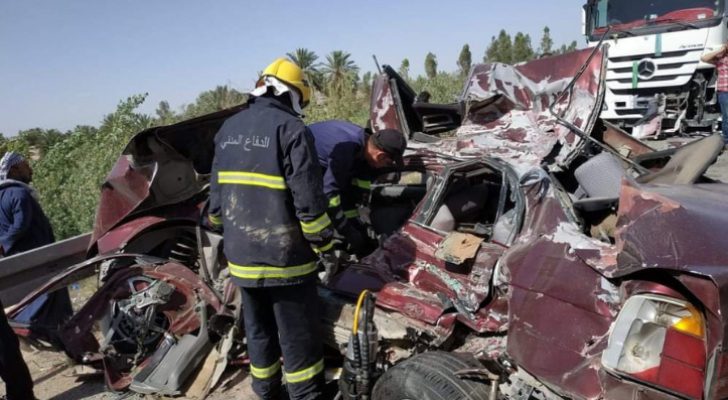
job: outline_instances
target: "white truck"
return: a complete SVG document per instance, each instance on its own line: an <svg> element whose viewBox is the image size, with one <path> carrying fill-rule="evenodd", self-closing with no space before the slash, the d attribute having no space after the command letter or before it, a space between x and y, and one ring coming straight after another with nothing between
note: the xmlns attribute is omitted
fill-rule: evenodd
<svg viewBox="0 0 728 400"><path fill-rule="evenodd" d="M700 61L701 54L719 48L728 38L728 27L726 23L726 0L588 0L584 8L583 29L590 45L596 45L602 36L607 33L605 42L609 44L605 100L601 117L639 137L713 131L719 129L720 111L716 98L715 87L716 76L713 66Z"/></svg>

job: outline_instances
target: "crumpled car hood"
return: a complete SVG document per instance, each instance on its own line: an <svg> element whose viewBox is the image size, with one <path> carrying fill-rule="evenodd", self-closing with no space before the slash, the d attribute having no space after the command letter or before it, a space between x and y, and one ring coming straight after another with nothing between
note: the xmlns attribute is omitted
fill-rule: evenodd
<svg viewBox="0 0 728 400"><path fill-rule="evenodd" d="M485 155L499 158L514 166L520 175L546 161L554 161L559 164L567 164L585 142L568 128L560 124L548 108L554 102L554 112L583 131L590 132L600 113L604 88L602 83L605 61L605 50L586 49L563 55L546 58L515 66L498 63L475 65L469 77L462 98L466 105L466 113L462 126L457 130L455 138L432 145L437 151L463 157ZM584 70L571 87L570 84L583 66ZM561 93L568 89L568 95L560 97Z"/></svg>

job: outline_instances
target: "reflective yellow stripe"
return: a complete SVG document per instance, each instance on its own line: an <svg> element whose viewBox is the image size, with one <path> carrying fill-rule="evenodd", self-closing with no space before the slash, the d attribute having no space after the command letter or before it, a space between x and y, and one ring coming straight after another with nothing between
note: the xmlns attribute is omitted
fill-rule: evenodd
<svg viewBox="0 0 728 400"><path fill-rule="evenodd" d="M293 278L306 275L317 270L316 262L307 263L302 265L285 267L257 266L245 266L239 265L229 262L230 272L233 276L244 279L252 279Z"/></svg>
<svg viewBox="0 0 728 400"><path fill-rule="evenodd" d="M238 179L228 179L224 180L220 179L219 182L221 184L235 184L251 186L256 186L265 187L271 189L283 190L287 187L284 185L273 184L254 180Z"/></svg>
<svg viewBox="0 0 728 400"><path fill-rule="evenodd" d="M348 219L355 218L359 217L359 213L357 209L352 209L354 210L350 210L344 211L344 216Z"/></svg>
<svg viewBox="0 0 728 400"><path fill-rule="evenodd" d="M285 372L286 379L287 383L298 383L306 381L311 379L323 371L324 365L323 359L315 364L307 368L298 371L292 372Z"/></svg>
<svg viewBox="0 0 728 400"><path fill-rule="evenodd" d="M314 251L318 253L322 253L327 251L331 249L333 247L334 243L333 238L329 243L325 245L320 247L316 246L314 246Z"/></svg>
<svg viewBox="0 0 728 400"><path fill-rule="evenodd" d="M367 180L357 179L353 179L351 184L362 189L369 190L371 189L371 181Z"/></svg>
<svg viewBox="0 0 728 400"><path fill-rule="evenodd" d="M326 213L321 215L321 216L314 220L309 222L300 221L301 226L304 233L313 234L318 233L330 225L331 221Z"/></svg>
<svg viewBox="0 0 728 400"><path fill-rule="evenodd" d="M235 184L256 186L260 186L273 189L283 190L287 188L284 178L280 176L270 175L257 173L237 171L218 171L218 184Z"/></svg>
<svg viewBox="0 0 728 400"><path fill-rule="evenodd" d="M272 377L277 374L281 367L280 361L276 361L275 363L267 367L261 368L254 366L251 362L250 367L251 374L256 378L259 379L266 379Z"/></svg>
<svg viewBox="0 0 728 400"><path fill-rule="evenodd" d="M208 216L209 221L214 225L222 225L222 219L218 216L210 214Z"/></svg>
<svg viewBox="0 0 728 400"><path fill-rule="evenodd" d="M329 207L336 207L340 206L341 202L341 197L338 195L333 197L329 200Z"/></svg>

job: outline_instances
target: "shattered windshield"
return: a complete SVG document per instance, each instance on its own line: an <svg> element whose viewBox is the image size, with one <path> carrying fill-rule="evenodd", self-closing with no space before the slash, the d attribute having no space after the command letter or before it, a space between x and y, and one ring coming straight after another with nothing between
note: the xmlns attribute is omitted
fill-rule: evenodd
<svg viewBox="0 0 728 400"><path fill-rule="evenodd" d="M693 29L705 26L699 22L714 21L714 17L721 16L724 5L724 0L669 0L647 1L623 0L595 0L589 2L587 9L589 17L590 32L593 39L606 31L606 27L610 27L613 33L623 33L627 35L644 34L653 32L641 32L641 30L657 26L677 25L682 29Z"/></svg>

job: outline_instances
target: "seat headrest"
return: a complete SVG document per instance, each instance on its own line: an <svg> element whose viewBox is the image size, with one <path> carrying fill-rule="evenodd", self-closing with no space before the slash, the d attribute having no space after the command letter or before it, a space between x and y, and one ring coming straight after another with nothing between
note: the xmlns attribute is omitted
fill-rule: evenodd
<svg viewBox="0 0 728 400"><path fill-rule="evenodd" d="M607 152L603 152L591 158L575 170L575 177L583 191L589 197L596 197L613 198L619 196L622 178L627 175L620 160L613 155Z"/></svg>

